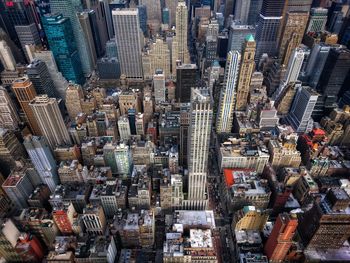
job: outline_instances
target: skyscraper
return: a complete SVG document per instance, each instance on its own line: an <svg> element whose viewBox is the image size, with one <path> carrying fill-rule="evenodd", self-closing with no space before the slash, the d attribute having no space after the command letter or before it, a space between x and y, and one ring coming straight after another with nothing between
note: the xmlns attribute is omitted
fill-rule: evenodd
<svg viewBox="0 0 350 263"><path fill-rule="evenodd" d="M313 90L309 87L301 87L297 92L294 99L290 112L287 118L288 123L298 132L303 132L310 131L313 127L313 120L311 117L312 113L317 101L319 94Z"/></svg>
<svg viewBox="0 0 350 263"><path fill-rule="evenodd" d="M0 58L1 62L5 69L5 70L14 71L16 68L16 62L10 48L4 40L0 40Z"/></svg>
<svg viewBox="0 0 350 263"><path fill-rule="evenodd" d="M138 9L118 9L112 11L113 22L116 39L118 53L118 57L120 61L121 70L121 74L125 74L129 79L143 79L142 66L141 55L142 43L140 31L140 26L139 22Z"/></svg>
<svg viewBox="0 0 350 263"><path fill-rule="evenodd" d="M248 22L248 18L250 7L251 1L249 0L236 0L235 6L235 10L234 15L235 20L239 21L243 24L246 25Z"/></svg>
<svg viewBox="0 0 350 263"><path fill-rule="evenodd" d="M54 98L50 98L46 95L42 95L36 97L31 101L29 105L32 110L40 128L43 134L46 138L52 150L57 146L62 145L70 145L71 141L66 126L59 108L57 100Z"/></svg>
<svg viewBox="0 0 350 263"><path fill-rule="evenodd" d="M240 65L240 59L241 57L239 51L229 51L225 68L224 83L221 91L218 110L216 124L216 129L217 133L230 133L232 128L233 116L235 106L236 98L236 87L238 82L238 78Z"/></svg>
<svg viewBox="0 0 350 263"><path fill-rule="evenodd" d="M254 39L252 35L248 35L246 39L243 49L243 53L242 55L240 68L238 80L236 105L235 108L240 111L245 109L247 105L248 96L250 89L250 83L251 77L254 71L255 65L255 60L254 62L256 44Z"/></svg>
<svg viewBox="0 0 350 263"><path fill-rule="evenodd" d="M263 1L264 0L250 0L250 4L249 8L248 19L247 24L250 25L255 25L257 22L259 18L259 16L261 9Z"/></svg>
<svg viewBox="0 0 350 263"><path fill-rule="evenodd" d="M28 25L16 25L15 28L18 37L21 44L22 49L27 57L27 61L30 62L32 58L31 59L30 54L28 54L26 46L28 45L32 45L38 48L42 47L41 46L41 41L37 27L36 23L32 23Z"/></svg>
<svg viewBox="0 0 350 263"><path fill-rule="evenodd" d="M94 66L92 58L89 51L88 45L88 41L84 35L84 32L79 21L78 17L76 13L83 11L83 7L81 1L77 0L51 0L50 2L51 14L62 14L65 18L69 18L71 25L72 31L72 35L69 37L73 37L79 56L81 63L83 73L86 75L90 74Z"/></svg>
<svg viewBox="0 0 350 263"><path fill-rule="evenodd" d="M286 257L289 250L293 243L293 238L297 228L298 224L298 220L296 215L291 215L284 213L278 215L276 222L268 239L264 249L267 256L271 262L277 262L284 261Z"/></svg>
<svg viewBox="0 0 350 263"><path fill-rule="evenodd" d="M159 0L139 0L139 4L146 6L147 14L147 23L150 28L152 32L157 32L159 28L162 21L161 16L162 18L161 9L161 1Z"/></svg>
<svg viewBox="0 0 350 263"><path fill-rule="evenodd" d="M165 86L165 75L160 71L161 72L157 72L153 77L153 85L155 100L156 103L164 102L166 101Z"/></svg>
<svg viewBox="0 0 350 263"><path fill-rule="evenodd" d="M189 63L188 38L187 39L188 29L188 10L186 4L184 0L179 0L176 10L176 35L173 39L172 56L173 71L175 70L176 66L176 61L181 61L182 64L186 64Z"/></svg>
<svg viewBox="0 0 350 263"><path fill-rule="evenodd" d="M77 84L70 84L67 88L66 92L65 103L67 110L69 116L71 120L75 120L79 113L83 112L81 102L84 98L84 96L83 91L81 86Z"/></svg>
<svg viewBox="0 0 350 263"><path fill-rule="evenodd" d="M306 74L308 77L308 84L315 89L318 83L323 69L329 53L331 49L331 46L321 43L319 44L315 44L312 49L311 52L310 57L309 57L306 69Z"/></svg>
<svg viewBox="0 0 350 263"><path fill-rule="evenodd" d="M78 53L76 43L74 38L71 24L69 18L64 18L62 14L56 15L46 15L42 17L43 24L50 48L54 56L59 70L67 80L69 80L79 84L84 84L84 78L82 70L81 61L80 57Z"/></svg>
<svg viewBox="0 0 350 263"><path fill-rule="evenodd" d="M11 130L15 130L17 129L20 122L20 119L17 113L17 110L6 89L1 86L0 87L0 128L2 128Z"/></svg>
<svg viewBox="0 0 350 263"><path fill-rule="evenodd" d="M198 78L197 67L195 64L184 64L182 65L177 67L176 70L176 100L179 102L190 102L191 92L191 88L196 86Z"/></svg>
<svg viewBox="0 0 350 263"><path fill-rule="evenodd" d="M267 53L269 56L273 56L277 54L277 43L280 24L282 19L285 2L284 0L277 1L275 0L263 0L262 6L258 23L256 31L256 40L257 44L256 57L256 61L260 59L260 58L263 53Z"/></svg>
<svg viewBox="0 0 350 263"><path fill-rule="evenodd" d="M282 23L280 28L279 45L279 56L282 60L282 64L287 65L292 52L295 48L299 46L303 38L309 16L309 12L312 0L294 0L292 1L287 1L285 9L285 14L282 19Z"/></svg>
<svg viewBox="0 0 350 263"><path fill-rule="evenodd" d="M286 83L294 82L297 80L300 73L301 67L302 67L305 55L303 49L297 48L292 52L291 59L288 64L284 81Z"/></svg>
<svg viewBox="0 0 350 263"><path fill-rule="evenodd" d="M165 6L169 9L170 17L170 22L169 26L174 26L176 21L176 9L178 4L178 0L165 0Z"/></svg>
<svg viewBox="0 0 350 263"><path fill-rule="evenodd" d="M23 77L15 80L12 85L12 88L23 111L24 112L30 128L34 135L41 135L41 131L39 127L36 119L32 110L29 105L30 101L31 101L35 98L37 94L32 83L31 82L27 77Z"/></svg>
<svg viewBox="0 0 350 263"><path fill-rule="evenodd" d="M83 11L77 14L81 28L83 32L88 50L92 65L94 66L96 64L97 56L94 38L92 30L92 26L91 22L89 15L89 11Z"/></svg>
<svg viewBox="0 0 350 263"><path fill-rule="evenodd" d="M56 97L55 87L53 82L49 73L49 71L46 65L43 61L36 59L34 59L27 67L27 75L28 77L32 83L35 89L37 94L46 94L50 97Z"/></svg>
<svg viewBox="0 0 350 263"><path fill-rule="evenodd" d="M155 42L151 43L148 52L144 52L142 56L142 61L144 66L143 70L145 80L147 78L151 78L155 74L156 70L162 70L167 79L171 77L170 64L171 60L170 55L170 51L168 46L166 42L164 42L161 38L157 38ZM177 72L173 72L174 75Z"/></svg>
<svg viewBox="0 0 350 263"><path fill-rule="evenodd" d="M205 209L207 202L206 191L207 173L207 169L209 150L209 146L212 123L212 118L213 114L212 107L212 98L210 92L207 88L193 88L191 91L191 100L190 121L188 143L188 166L189 170L188 193L188 203L187 208L192 209Z"/></svg>
<svg viewBox="0 0 350 263"><path fill-rule="evenodd" d="M48 69L48 71L53 82L54 82L55 90L57 92L57 96L59 96L62 100L65 96L65 91L68 85L68 81L63 77L62 73L58 71L57 65L53 54L52 51L47 50L44 50L40 51L35 51L34 54L34 58L38 59L44 62L45 62L46 65Z"/></svg>
<svg viewBox="0 0 350 263"><path fill-rule="evenodd" d="M312 8L310 12L309 22L308 23L306 31L307 33L310 32L320 32L324 31L327 20L328 9L322 8Z"/></svg>
<svg viewBox="0 0 350 263"><path fill-rule="evenodd" d="M1 128L0 129L0 168L3 173L3 174L7 175L16 165L15 161L19 159L20 158L26 158L25 150L19 141L16 136L12 131Z"/></svg>
<svg viewBox="0 0 350 263"><path fill-rule="evenodd" d="M56 187L59 182L58 177L56 161L44 136L27 136L24 141L23 144L27 151L29 156L41 179L49 188L53 194Z"/></svg>
<svg viewBox="0 0 350 263"><path fill-rule="evenodd" d="M254 26L248 25L242 25L234 22L230 27L229 35L228 50L228 51L235 50L239 51L240 52L242 51L242 47L245 41L246 37L250 35L254 36L255 34L255 30Z"/></svg>

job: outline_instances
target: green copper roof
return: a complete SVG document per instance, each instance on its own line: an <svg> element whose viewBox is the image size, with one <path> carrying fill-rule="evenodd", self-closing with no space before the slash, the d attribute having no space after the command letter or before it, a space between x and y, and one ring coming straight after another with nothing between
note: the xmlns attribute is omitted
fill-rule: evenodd
<svg viewBox="0 0 350 263"><path fill-rule="evenodd" d="M255 41L253 36L254 35L251 34L247 35L246 40L250 42L251 42Z"/></svg>

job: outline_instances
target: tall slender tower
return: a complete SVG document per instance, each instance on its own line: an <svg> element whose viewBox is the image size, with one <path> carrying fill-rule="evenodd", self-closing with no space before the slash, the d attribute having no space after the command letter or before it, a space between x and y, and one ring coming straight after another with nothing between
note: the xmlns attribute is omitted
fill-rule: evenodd
<svg viewBox="0 0 350 263"><path fill-rule="evenodd" d="M0 60L6 70L13 71L15 70L16 62L10 48L4 40L0 40Z"/></svg>
<svg viewBox="0 0 350 263"><path fill-rule="evenodd" d="M9 95L6 89L1 86L0 87L0 128L2 128L12 130L16 130L18 127L20 120L19 116L18 116L16 108Z"/></svg>
<svg viewBox="0 0 350 263"><path fill-rule="evenodd" d="M12 85L12 88L23 111L24 112L30 128L34 135L41 135L41 131L35 118L32 110L29 105L30 101L34 99L35 98L37 94L31 81L26 77L22 77L15 80Z"/></svg>
<svg viewBox="0 0 350 263"><path fill-rule="evenodd" d="M142 79L143 77L142 67L141 50L142 49L140 27L138 9L117 9L112 11L113 22L116 39L118 55L120 62L121 69L121 73L126 75L130 79Z"/></svg>
<svg viewBox="0 0 350 263"><path fill-rule="evenodd" d="M279 33L279 29L281 21L283 17L283 12L285 4L285 0L278 0L280 1L272 0L263 0L262 6L258 23L256 31L256 39L257 45L256 56L256 60L259 60L262 54L266 52L269 56L273 56L277 54L277 44Z"/></svg>
<svg viewBox="0 0 350 263"><path fill-rule="evenodd" d="M284 261L291 246L292 246L293 242L292 240L296 231L298 224L298 220L296 215L291 215L283 213L279 215L274 226L265 246L265 253L268 257L271 262L279 262Z"/></svg>
<svg viewBox="0 0 350 263"><path fill-rule="evenodd" d="M190 124L188 142L188 166L189 170L188 195L188 203L187 208L192 209L205 209L207 202L207 197L205 197L207 177L207 167L209 150L210 136L211 132L213 111L212 98L209 89L205 88L192 88L191 97Z"/></svg>
<svg viewBox="0 0 350 263"><path fill-rule="evenodd" d="M225 71L224 81L224 85L221 91L219 103L218 112L216 123L216 129L217 133L227 133L231 132L232 126L234 109L235 105L236 95L236 88L238 80L238 76L240 63L240 53L237 51L231 51L228 53Z"/></svg>
<svg viewBox="0 0 350 263"><path fill-rule="evenodd" d="M42 95L36 97L31 101L29 105L33 111L34 115L43 134L46 138L52 150L59 145L71 145L71 140L68 133L67 128L65 124L56 99L54 98L50 98L46 95Z"/></svg>
<svg viewBox="0 0 350 263"><path fill-rule="evenodd" d="M175 69L174 61L178 60L182 62L184 64L188 64L189 62L189 55L187 42L188 40L187 36L188 32L188 9L184 0L179 0L178 5L176 9L176 35L173 40L173 47L172 51L173 57L173 73Z"/></svg>
<svg viewBox="0 0 350 263"><path fill-rule="evenodd" d="M83 11L83 6L80 0L51 0L50 2L51 14L63 14L64 17L69 18L71 23L73 34L82 66L82 70L85 75L90 74L94 66L91 54L89 51L88 42L85 36L77 15L77 12Z"/></svg>
<svg viewBox="0 0 350 263"><path fill-rule="evenodd" d="M178 0L165 0L165 6L169 9L170 15L170 26L174 26L175 25L176 17L176 9L178 2Z"/></svg>
<svg viewBox="0 0 350 263"><path fill-rule="evenodd" d="M285 9L285 14L282 20L280 29L279 44L279 56L282 60L282 64L287 65L289 61L291 54L295 48L299 46L303 38L309 16L309 12L312 0L288 0Z"/></svg>
<svg viewBox="0 0 350 263"><path fill-rule="evenodd" d="M41 179L49 188L52 193L54 192L57 185L59 181L58 177L56 161L44 136L27 136L24 141L23 144L25 147L31 160L37 171Z"/></svg>
<svg viewBox="0 0 350 263"><path fill-rule="evenodd" d="M248 94L250 89L250 83L251 77L254 71L255 65L255 61L254 61L256 45L253 35L248 35L243 47L243 53L241 61L237 90L237 95L236 110L240 111L245 109L247 105Z"/></svg>

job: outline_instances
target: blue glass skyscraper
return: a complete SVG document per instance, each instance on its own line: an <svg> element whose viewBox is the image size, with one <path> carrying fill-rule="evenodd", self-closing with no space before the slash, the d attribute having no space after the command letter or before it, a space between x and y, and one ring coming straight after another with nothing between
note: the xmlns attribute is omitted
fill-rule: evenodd
<svg viewBox="0 0 350 263"><path fill-rule="evenodd" d="M139 5L137 6L138 10L139 18L140 27L144 35L148 34L147 33L147 9L145 5Z"/></svg>
<svg viewBox="0 0 350 263"><path fill-rule="evenodd" d="M62 14L56 14L54 15L46 15L42 17L43 26L46 33L50 49L53 53L55 60L60 71L66 79L74 82L80 84L84 84L84 76L81 68L82 68L73 33L71 25L69 18L64 18Z"/></svg>

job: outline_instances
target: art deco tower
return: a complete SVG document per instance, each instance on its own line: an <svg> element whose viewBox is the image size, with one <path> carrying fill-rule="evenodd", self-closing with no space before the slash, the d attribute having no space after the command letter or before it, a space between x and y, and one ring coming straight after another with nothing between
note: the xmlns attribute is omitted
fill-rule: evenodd
<svg viewBox="0 0 350 263"><path fill-rule="evenodd" d="M177 7L176 12L176 35L173 40L173 73L176 68L176 61L179 60L184 64L188 64L189 62L189 55L187 43L188 39L187 37L188 31L188 10L186 4L184 0L180 0Z"/></svg>
<svg viewBox="0 0 350 263"><path fill-rule="evenodd" d="M247 105L248 93L249 93L251 77L254 71L255 65L255 61L254 61L256 45L255 41L252 35L247 36L247 37L243 47L243 52L238 80L237 93L236 110L240 111L245 109Z"/></svg>
<svg viewBox="0 0 350 263"><path fill-rule="evenodd" d="M54 98L50 98L46 95L42 95L36 97L31 101L29 105L33 111L34 115L41 130L43 135L45 136L52 150L59 145L67 145L71 144L71 140L69 135L61 113L58 104L57 100Z"/></svg>
<svg viewBox="0 0 350 263"><path fill-rule="evenodd" d="M218 110L216 124L216 129L217 133L227 133L231 132L233 117L234 110L236 98L236 88L238 80L240 61L240 53L237 51L231 51L228 53L225 71L224 81L224 85L221 91Z"/></svg>
<svg viewBox="0 0 350 263"><path fill-rule="evenodd" d="M41 132L32 110L29 105L30 101L34 99L37 94L32 83L27 77L22 77L24 78L19 78L14 81L12 85L13 90L22 109L26 116L28 123L33 134L37 135L41 135Z"/></svg>
<svg viewBox="0 0 350 263"><path fill-rule="evenodd" d="M187 208L192 209L205 209L207 201L205 194L207 175L207 168L209 149L210 136L211 132L213 111L212 104L212 98L208 88L193 88L191 92L191 99L190 122L188 144L188 166L189 170L188 195L188 201Z"/></svg>

